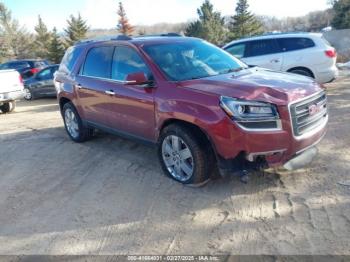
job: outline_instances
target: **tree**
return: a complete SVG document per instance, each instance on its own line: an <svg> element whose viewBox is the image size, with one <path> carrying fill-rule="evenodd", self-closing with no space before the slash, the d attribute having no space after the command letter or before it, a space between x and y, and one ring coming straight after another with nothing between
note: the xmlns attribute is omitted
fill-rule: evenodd
<svg viewBox="0 0 350 262"><path fill-rule="evenodd" d="M214 7L209 0L205 0L205 1L197 11L199 18L198 20L193 22L188 25L185 31L185 35L197 37L202 38L212 43L217 45L221 45L225 40L224 19L219 12L214 11Z"/></svg>
<svg viewBox="0 0 350 262"><path fill-rule="evenodd" d="M48 46L48 56L49 60L56 64L60 63L64 54L65 50L65 49L61 41L56 28L54 28L52 33L51 36L50 44Z"/></svg>
<svg viewBox="0 0 350 262"><path fill-rule="evenodd" d="M0 40L1 44L0 51L0 60L16 59L31 58L34 56L33 47L33 38L31 34L29 34L23 26L20 26L17 20L12 18L12 14L11 13L4 4L0 2Z"/></svg>
<svg viewBox="0 0 350 262"><path fill-rule="evenodd" d="M337 29L346 29L350 28L350 0L334 0L333 3L334 16L332 22L332 26Z"/></svg>
<svg viewBox="0 0 350 262"><path fill-rule="evenodd" d="M231 40L248 36L252 36L260 34L264 31L262 29L262 25L260 22L252 13L248 11L249 7L247 0L239 0L237 3L236 10L235 8L236 13L235 15L231 17L231 21L229 25L229 29L230 33L229 40Z"/></svg>
<svg viewBox="0 0 350 262"><path fill-rule="evenodd" d="M67 21L68 25L66 29L64 30L66 34L66 36L65 43L67 47L74 45L77 42L85 38L86 34L89 29L87 25L85 19L84 21L79 13L77 17L74 17L72 14L70 17Z"/></svg>
<svg viewBox="0 0 350 262"><path fill-rule="evenodd" d="M128 19L124 8L122 2L119 2L119 7L118 11L119 19L118 23L117 28L121 34L126 35L130 35L133 33L134 29L134 27L130 24Z"/></svg>
<svg viewBox="0 0 350 262"><path fill-rule="evenodd" d="M34 43L35 45L36 56L42 58L47 58L48 56L49 51L48 51L50 43L51 43L51 34L48 30L42 19L39 14L38 19L38 23L35 27L35 30L36 34Z"/></svg>

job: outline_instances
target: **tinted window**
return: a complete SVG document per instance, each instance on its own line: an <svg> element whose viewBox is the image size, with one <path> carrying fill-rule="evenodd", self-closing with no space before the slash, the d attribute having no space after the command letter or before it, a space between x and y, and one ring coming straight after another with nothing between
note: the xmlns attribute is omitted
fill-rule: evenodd
<svg viewBox="0 0 350 262"><path fill-rule="evenodd" d="M34 66L37 67L44 67L50 64L46 61L36 61L35 63L34 61Z"/></svg>
<svg viewBox="0 0 350 262"><path fill-rule="evenodd" d="M115 50L113 61L112 72L112 79L120 81L125 81L128 74L140 72L144 72L147 77L150 78L151 74L147 66L139 55L136 51L128 47L122 46L118 46Z"/></svg>
<svg viewBox="0 0 350 262"><path fill-rule="evenodd" d="M215 46L204 41L199 41L187 41L179 43L156 44L143 47L145 51L159 67L170 80L178 81L202 78L228 73L238 69L247 67L244 63L238 60L223 50Z"/></svg>
<svg viewBox="0 0 350 262"><path fill-rule="evenodd" d="M260 56L265 55L281 52L281 50L278 45L276 41L273 39L268 39L264 40L260 40L252 41L248 42L248 49L246 55L246 57Z"/></svg>
<svg viewBox="0 0 350 262"><path fill-rule="evenodd" d="M73 47L70 47L66 52L64 56L60 65L59 70L67 73L71 72L74 66L76 61L78 58L80 54L82 49Z"/></svg>
<svg viewBox="0 0 350 262"><path fill-rule="evenodd" d="M105 46L103 47L98 47L90 49L86 57L85 63L84 65L82 74L86 76L96 77L103 78L110 78L111 76L112 59L114 50L114 46Z"/></svg>
<svg viewBox="0 0 350 262"><path fill-rule="evenodd" d="M307 38L282 38L277 40L284 51L290 51L299 50L307 48L314 47L315 45L313 41L311 39Z"/></svg>
<svg viewBox="0 0 350 262"><path fill-rule="evenodd" d="M20 69L29 67L31 66L27 63L29 62L10 62L12 63L8 63L8 67L6 68L15 69Z"/></svg>
<svg viewBox="0 0 350 262"><path fill-rule="evenodd" d="M228 52L234 56L238 58L243 58L245 56L246 44L244 43L240 43L233 45L227 48L226 49L227 53Z"/></svg>

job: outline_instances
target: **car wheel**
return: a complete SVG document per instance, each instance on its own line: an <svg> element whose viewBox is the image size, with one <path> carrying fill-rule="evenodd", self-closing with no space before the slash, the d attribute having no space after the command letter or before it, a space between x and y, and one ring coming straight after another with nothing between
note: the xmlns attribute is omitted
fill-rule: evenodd
<svg viewBox="0 0 350 262"><path fill-rule="evenodd" d="M209 181L210 173L212 169L212 163L209 150L194 135L189 128L178 125L170 125L164 129L160 137L158 147L158 154L162 168L166 175L175 180L183 184L199 186L203 185Z"/></svg>
<svg viewBox="0 0 350 262"><path fill-rule="evenodd" d="M290 73L306 76L312 78L314 78L313 74L308 70L307 69L297 68L299 69L294 69L289 71Z"/></svg>
<svg viewBox="0 0 350 262"><path fill-rule="evenodd" d="M72 140L79 143L89 140L93 135L93 129L84 126L80 117L78 113L73 104L69 102L64 105L62 112L63 117L66 131Z"/></svg>
<svg viewBox="0 0 350 262"><path fill-rule="evenodd" d="M33 96L31 90L28 88L24 88L24 96L25 100L33 100Z"/></svg>
<svg viewBox="0 0 350 262"><path fill-rule="evenodd" d="M12 102L8 102L4 103L1 107L0 105L0 110L4 113L9 113L15 110L16 105L15 101L10 101Z"/></svg>

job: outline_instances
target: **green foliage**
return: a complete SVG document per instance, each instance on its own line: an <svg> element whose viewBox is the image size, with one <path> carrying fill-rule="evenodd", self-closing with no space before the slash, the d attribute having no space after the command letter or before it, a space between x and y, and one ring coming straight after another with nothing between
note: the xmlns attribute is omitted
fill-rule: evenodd
<svg viewBox="0 0 350 262"><path fill-rule="evenodd" d="M247 1L248 0L239 0L237 3L236 9L236 14L230 18L232 21L230 22L229 27L230 34L229 35L229 40L232 40L244 37L257 35L262 33L263 31L261 22L247 9L249 9L249 5Z"/></svg>
<svg viewBox="0 0 350 262"><path fill-rule="evenodd" d="M332 26L336 29L349 29L350 27L350 0L335 0L333 3L334 16L332 22Z"/></svg>
<svg viewBox="0 0 350 262"><path fill-rule="evenodd" d="M202 5L197 11L199 18L198 20L189 24L185 31L185 35L190 36L202 38L212 43L217 45L221 45L225 41L224 18L222 18L221 13L215 11L213 6L209 0L205 0L205 1Z"/></svg>
<svg viewBox="0 0 350 262"><path fill-rule="evenodd" d="M72 14L70 17L67 21L68 25L66 29L64 30L66 34L66 47L72 46L73 45L77 42L85 38L86 34L89 29L87 25L85 19L84 21L79 13L77 17L74 17Z"/></svg>
<svg viewBox="0 0 350 262"><path fill-rule="evenodd" d="M42 20L40 16L38 18L38 23L34 28L36 33L35 38L34 45L35 43L35 53L37 57L42 58L48 58L48 53L49 53L48 49L51 42L51 34Z"/></svg>
<svg viewBox="0 0 350 262"><path fill-rule="evenodd" d="M134 27L130 24L128 19L124 8L122 2L119 2L119 7L118 12L117 12L120 18L119 19L118 23L117 28L120 33L124 35L130 35L133 33L134 29Z"/></svg>
<svg viewBox="0 0 350 262"><path fill-rule="evenodd" d="M11 13L4 4L0 2L0 44L1 42L0 51L0 60L2 61L11 59L15 59L32 58L34 55L32 51L34 46L33 42L33 36L26 31L24 27L20 26L17 20L13 19Z"/></svg>
<svg viewBox="0 0 350 262"><path fill-rule="evenodd" d="M52 33L50 42L48 46L48 56L49 60L56 64L60 63L64 54L65 50L64 46L60 39L60 37L57 32L56 28L54 28Z"/></svg>

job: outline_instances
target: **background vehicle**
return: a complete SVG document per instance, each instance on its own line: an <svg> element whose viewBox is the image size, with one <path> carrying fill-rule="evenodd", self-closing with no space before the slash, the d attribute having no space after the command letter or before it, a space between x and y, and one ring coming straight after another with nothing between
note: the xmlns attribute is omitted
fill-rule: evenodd
<svg viewBox="0 0 350 262"><path fill-rule="evenodd" d="M50 63L45 60L41 60L30 59L26 60L19 60L11 61L4 63L0 65L0 70L10 69L14 69L18 71L21 75L23 79L29 78L35 74L43 68L49 65Z"/></svg>
<svg viewBox="0 0 350 262"><path fill-rule="evenodd" d="M19 99L23 98L23 82L21 77L17 71L15 70L0 70L0 109L3 113L7 113L12 112L15 108L16 104L16 100Z"/></svg>
<svg viewBox="0 0 350 262"><path fill-rule="evenodd" d="M59 103L66 130L71 139L76 142L84 142L92 137L95 128L134 139L157 146L159 159L165 174L183 184L202 184L208 181L216 166L225 171L234 171L285 165L289 169L298 168L310 162L317 152L314 146L322 139L328 119L326 95L323 89L312 79L301 76L256 68L251 68L221 49L199 39L183 37L171 37L166 36L130 38L123 36L105 41L88 40L68 49L56 74L57 88Z"/></svg>
<svg viewBox="0 0 350 262"><path fill-rule="evenodd" d="M54 74L58 69L59 65L53 65L43 69L30 78L25 80L24 83L24 98L27 100L32 100L36 98L43 97L56 97L56 91L55 86L53 81L54 75Z"/></svg>
<svg viewBox="0 0 350 262"><path fill-rule="evenodd" d="M336 78L338 74L336 63L337 56L336 51L322 36L322 34L310 33L284 33L282 34L275 34L259 36L251 38L243 39L231 42L222 48L226 51L250 65L258 66L277 71L284 71L303 75L315 78L317 82L322 83L330 82Z"/></svg>

